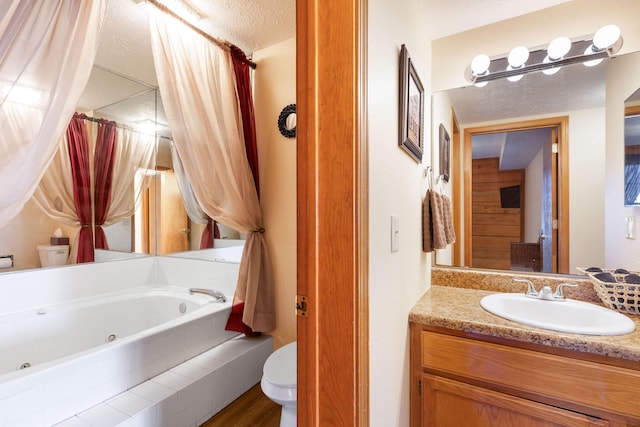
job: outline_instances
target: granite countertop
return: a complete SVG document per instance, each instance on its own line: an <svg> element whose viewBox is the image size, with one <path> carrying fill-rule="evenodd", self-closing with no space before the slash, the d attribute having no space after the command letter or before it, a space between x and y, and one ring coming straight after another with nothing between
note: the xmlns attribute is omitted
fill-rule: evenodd
<svg viewBox="0 0 640 427"><path fill-rule="evenodd" d="M636 324L636 331L630 334L617 336L596 336L565 333L537 328L510 321L494 315L484 310L480 305L481 298L497 291L448 286L432 285L413 307L409 315L409 320L415 323L471 333L536 344L627 360L640 361L640 316L629 316Z"/></svg>

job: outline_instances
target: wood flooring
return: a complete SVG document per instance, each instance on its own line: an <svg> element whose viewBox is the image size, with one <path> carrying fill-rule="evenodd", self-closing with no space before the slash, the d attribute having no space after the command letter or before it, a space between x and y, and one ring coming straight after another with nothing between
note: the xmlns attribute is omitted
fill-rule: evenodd
<svg viewBox="0 0 640 427"><path fill-rule="evenodd" d="M272 401L263 394L259 383L253 387L221 411L206 422L200 427L279 427L281 406Z"/></svg>

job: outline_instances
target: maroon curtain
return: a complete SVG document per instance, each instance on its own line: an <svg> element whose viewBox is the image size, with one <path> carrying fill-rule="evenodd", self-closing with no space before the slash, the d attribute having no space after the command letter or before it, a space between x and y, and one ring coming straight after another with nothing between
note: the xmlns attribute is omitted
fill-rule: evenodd
<svg viewBox="0 0 640 427"><path fill-rule="evenodd" d="M201 236L200 249L214 248L214 239L220 239L220 233L219 228L216 221L214 221L210 218L209 218L206 226Z"/></svg>
<svg viewBox="0 0 640 427"><path fill-rule="evenodd" d="M231 46L231 52L238 95L240 104L247 157L254 179L258 196L258 198L260 194L258 156L256 138L255 121L255 117L253 104L249 62L246 57L243 51L235 46Z"/></svg>
<svg viewBox="0 0 640 427"><path fill-rule="evenodd" d="M231 51L236 81L236 87L239 99L243 125L246 152L248 160L254 180L258 197L260 196L259 174L254 112L253 105L249 63L243 51L235 46L231 46ZM253 332L250 327L242 322L244 306L244 301L241 300L234 296L234 300L229 318L226 326L226 330L241 332L248 336L256 336L261 334L258 332Z"/></svg>
<svg viewBox="0 0 640 427"><path fill-rule="evenodd" d="M73 182L73 187L74 203L76 211L81 227L78 240L77 263L94 262L93 235L91 224L91 197L89 161L89 148L87 131L85 123L86 115L76 113L70 122L67 130L68 146Z"/></svg>
<svg viewBox="0 0 640 427"><path fill-rule="evenodd" d="M110 204L114 159L114 155L116 140L116 123L105 120L99 120L98 123L94 161L94 194L95 216L95 248L100 249L108 249L107 239L102 226L105 222Z"/></svg>

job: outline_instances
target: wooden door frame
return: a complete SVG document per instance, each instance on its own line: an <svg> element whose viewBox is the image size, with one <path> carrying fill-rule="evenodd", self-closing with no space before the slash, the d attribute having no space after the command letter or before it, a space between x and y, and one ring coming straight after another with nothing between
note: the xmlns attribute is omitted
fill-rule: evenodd
<svg viewBox="0 0 640 427"><path fill-rule="evenodd" d="M464 257L466 266L473 267L471 258L472 244L471 203L472 170L471 163L471 140L474 135L551 127L558 127L558 197L559 203L558 216L558 273L569 274L569 139L568 134L569 116L556 117L498 124L464 129L464 158L463 162L464 172Z"/></svg>
<svg viewBox="0 0 640 427"><path fill-rule="evenodd" d="M298 426L336 425L365 426L369 425L368 320L368 172L366 112L366 80L367 0L346 0L338 2L322 0L296 0L297 122L297 295L306 297L307 313L297 319L298 361Z"/></svg>
<svg viewBox="0 0 640 427"><path fill-rule="evenodd" d="M462 150L460 134L460 128L454 108L451 106L451 159L451 176L456 177L460 176L461 164L460 158ZM453 179L452 191L453 219L454 230L457 236L461 236L460 230L461 222L460 198L461 186L461 179ZM462 243L459 241L452 243L452 265L461 265L462 251Z"/></svg>

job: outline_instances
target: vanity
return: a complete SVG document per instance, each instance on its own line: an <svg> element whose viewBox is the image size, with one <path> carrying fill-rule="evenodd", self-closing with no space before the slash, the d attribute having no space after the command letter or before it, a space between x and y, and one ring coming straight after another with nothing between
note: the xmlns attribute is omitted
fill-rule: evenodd
<svg viewBox="0 0 640 427"><path fill-rule="evenodd" d="M630 316L637 326L634 333L614 336L584 335L559 332L531 327L495 316L482 308L479 302L483 297L498 292L524 292L520 284L512 282L514 277L529 277L537 286L548 285L554 288L567 278L494 272L480 273L476 270L433 268L432 285L410 311L411 381L411 426L453 426L640 426L640 316ZM567 298L599 303L589 280L578 280L579 287L565 290Z"/></svg>

